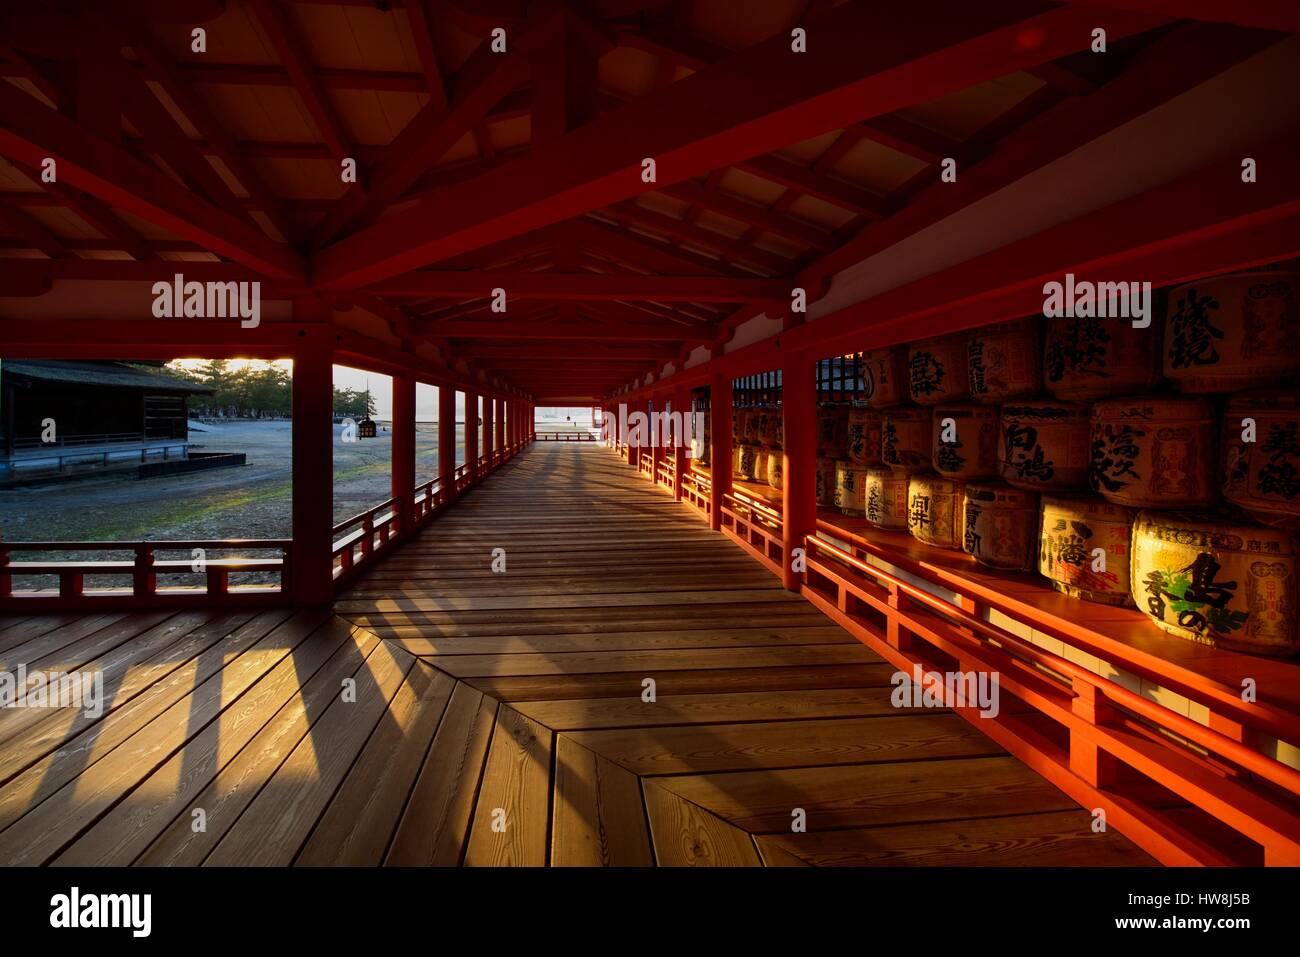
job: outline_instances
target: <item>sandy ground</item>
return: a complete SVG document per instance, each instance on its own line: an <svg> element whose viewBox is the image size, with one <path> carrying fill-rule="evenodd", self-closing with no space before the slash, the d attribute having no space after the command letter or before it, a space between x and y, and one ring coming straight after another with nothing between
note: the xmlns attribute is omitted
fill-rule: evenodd
<svg viewBox="0 0 1300 957"><path fill-rule="evenodd" d="M248 460L246 466L146 479L111 474L61 483L0 490L0 531L7 540L116 540L238 538L288 538L291 532L291 422L228 422L207 433L191 432L192 450L207 452L245 452ZM334 519L336 523L390 497L391 436L343 443L340 426L334 426ZM417 483L435 477L437 469L437 437L432 425L421 425L430 431L417 431ZM464 458L458 429L458 458Z"/></svg>

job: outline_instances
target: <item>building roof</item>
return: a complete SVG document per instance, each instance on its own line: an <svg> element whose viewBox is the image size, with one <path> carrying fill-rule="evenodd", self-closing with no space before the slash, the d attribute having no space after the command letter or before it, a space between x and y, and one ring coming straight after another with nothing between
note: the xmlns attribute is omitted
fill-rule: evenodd
<svg viewBox="0 0 1300 957"><path fill-rule="evenodd" d="M94 385L196 394L207 394L213 391L210 387L139 368L122 362L66 361L44 360L4 360L0 365L0 375L6 377L15 376L37 381L82 385Z"/></svg>

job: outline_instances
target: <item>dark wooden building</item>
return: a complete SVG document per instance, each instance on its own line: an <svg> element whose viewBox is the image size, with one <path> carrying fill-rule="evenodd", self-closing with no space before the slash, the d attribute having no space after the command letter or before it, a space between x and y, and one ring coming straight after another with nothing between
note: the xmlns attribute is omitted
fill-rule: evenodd
<svg viewBox="0 0 1300 957"><path fill-rule="evenodd" d="M106 465L125 460L139 461L151 455L184 456L188 447L188 397L211 392L208 387L178 379L141 364L109 361L0 360L0 452L0 478L26 471L64 470L68 465L97 462Z"/></svg>

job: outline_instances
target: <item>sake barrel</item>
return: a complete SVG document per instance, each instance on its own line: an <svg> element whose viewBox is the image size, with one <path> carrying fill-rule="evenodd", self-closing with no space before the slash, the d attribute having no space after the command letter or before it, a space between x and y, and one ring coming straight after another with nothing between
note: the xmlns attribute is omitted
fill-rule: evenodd
<svg viewBox="0 0 1300 957"><path fill-rule="evenodd" d="M1008 399L1037 393L1042 387L1042 356L1039 338L1040 318L1034 317L993 324L976 329L970 335L967 348L969 385L972 398L983 403L1000 403Z"/></svg>
<svg viewBox="0 0 1300 957"><path fill-rule="evenodd" d="M744 441L754 444L760 444L760 437L765 426L766 410L757 407L749 409L745 419Z"/></svg>
<svg viewBox="0 0 1300 957"><path fill-rule="evenodd" d="M864 398L870 407L880 409L905 402L909 399L908 372L908 348L905 344L864 352L861 356L861 368Z"/></svg>
<svg viewBox="0 0 1300 957"><path fill-rule="evenodd" d="M1037 547L1037 494L998 483L973 483L964 486L962 514L962 549L982 564L1001 569L1026 570L1032 568Z"/></svg>
<svg viewBox="0 0 1300 957"><path fill-rule="evenodd" d="M771 453L765 446L757 445L755 448L755 456L753 481L760 484L766 484L768 481L768 470Z"/></svg>
<svg viewBox="0 0 1300 957"><path fill-rule="evenodd" d="M999 437L998 422L998 409L987 406L968 404L935 406L933 417L932 465L935 470L946 477L965 480L995 478L998 474L999 465L998 452Z"/></svg>
<svg viewBox="0 0 1300 957"><path fill-rule="evenodd" d="M885 465L899 472L908 473L923 471L930 468L932 439L931 432L932 412L929 408L902 407L887 410L882 413L882 460Z"/></svg>
<svg viewBox="0 0 1300 957"><path fill-rule="evenodd" d="M766 481L772 488L780 490L783 486L783 476L784 454L779 451L769 450L767 454L767 462Z"/></svg>
<svg viewBox="0 0 1300 957"><path fill-rule="evenodd" d="M1211 400L1202 397L1172 397L1108 399L1093 405L1091 432L1092 440L1090 487L1110 502L1137 507L1176 507L1211 504L1218 496L1216 440L1219 427Z"/></svg>
<svg viewBox="0 0 1300 957"><path fill-rule="evenodd" d="M1182 392L1225 392L1287 383L1300 369L1300 273L1279 271L1238 274L1202 280L1174 288L1169 292L1164 332L1163 375L1175 381Z"/></svg>
<svg viewBox="0 0 1300 957"><path fill-rule="evenodd" d="M907 527L911 536L926 544L944 548L962 549L961 511L963 496L961 482L937 476L924 474L909 476Z"/></svg>
<svg viewBox="0 0 1300 957"><path fill-rule="evenodd" d="M756 441L770 448L779 448L781 444L780 438L782 419L781 410L776 408L765 408L760 410L760 414L758 419Z"/></svg>
<svg viewBox="0 0 1300 957"><path fill-rule="evenodd" d="M835 505L836 474L836 462L833 458L825 457L819 457L816 461L816 499L818 504L822 506L831 507Z"/></svg>
<svg viewBox="0 0 1300 957"><path fill-rule="evenodd" d="M924 405L963 400L970 397L968 369L967 337L964 333L939 337L912 343L909 347L908 379L910 396L915 401Z"/></svg>
<svg viewBox="0 0 1300 957"><path fill-rule="evenodd" d="M1013 486L1029 490L1078 488L1087 486L1090 460L1089 443L1089 415L1087 406L1047 401L1002 405L1000 419L1000 452L999 471L1002 478Z"/></svg>
<svg viewBox="0 0 1300 957"><path fill-rule="evenodd" d="M736 471L749 481L754 481L757 474L757 459L759 450L757 446L748 443L739 446L738 456L739 460Z"/></svg>
<svg viewBox="0 0 1300 957"><path fill-rule="evenodd" d="M847 451L848 457L861 467L881 465L883 416L881 412L866 408L852 408L848 414Z"/></svg>
<svg viewBox="0 0 1300 957"><path fill-rule="evenodd" d="M733 475L743 474L743 469L745 450L745 446L737 443L732 450L732 469Z"/></svg>
<svg viewBox="0 0 1300 957"><path fill-rule="evenodd" d="M1107 605L1125 605L1130 603L1130 553L1132 525L1137 511L1085 495L1046 495L1042 498L1039 524L1038 573L1050 580L1055 590L1069 596Z"/></svg>
<svg viewBox="0 0 1300 957"><path fill-rule="evenodd" d="M836 475L834 504L843 514L853 516L862 516L864 512L865 470L848 460L837 460L836 465Z"/></svg>
<svg viewBox="0 0 1300 957"><path fill-rule="evenodd" d="M737 446L745 441L745 436L750 414L750 409L735 408L732 412L732 435L733 445Z"/></svg>
<svg viewBox="0 0 1300 957"><path fill-rule="evenodd" d="M1154 328L1135 328L1131 320L1121 318L1066 317L1047 320L1043 361L1045 385L1057 398L1068 401L1082 402L1109 396L1146 392L1160 381L1160 337Z"/></svg>
<svg viewBox="0 0 1300 957"><path fill-rule="evenodd" d="M819 408L817 413L818 447L821 455L838 458L844 454L847 443L847 419L849 410L847 406L824 406Z"/></svg>
<svg viewBox="0 0 1300 957"><path fill-rule="evenodd" d="M784 442L784 420L783 409L779 407L774 409L771 415L771 432L773 437L770 445L774 448L779 449L783 448Z"/></svg>
<svg viewBox="0 0 1300 957"><path fill-rule="evenodd" d="M1183 638L1233 650L1270 655L1287 655L1300 649L1297 627L1297 561L1294 539L1284 531L1222 521L1204 513L1143 510L1134 524L1131 587L1134 601L1165 631Z"/></svg>
<svg viewBox="0 0 1300 957"><path fill-rule="evenodd" d="M1300 394L1293 390L1238 394L1229 400L1223 422L1223 493L1225 498L1248 511L1259 521L1295 532L1300 531Z"/></svg>
<svg viewBox="0 0 1300 957"><path fill-rule="evenodd" d="M867 521L880 528L903 530L907 528L909 479L907 475L895 472L888 468L869 468L865 474L864 514Z"/></svg>

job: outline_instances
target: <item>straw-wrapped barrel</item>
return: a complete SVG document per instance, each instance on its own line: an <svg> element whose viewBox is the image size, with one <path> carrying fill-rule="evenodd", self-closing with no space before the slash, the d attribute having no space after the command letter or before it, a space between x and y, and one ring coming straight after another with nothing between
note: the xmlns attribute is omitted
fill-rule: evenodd
<svg viewBox="0 0 1300 957"><path fill-rule="evenodd" d="M1000 475L1011 485L1028 490L1066 489L1083 487L1087 485L1090 459L1089 442L1089 414L1086 406L1050 401L1005 404L1001 410Z"/></svg>
<svg viewBox="0 0 1300 957"><path fill-rule="evenodd" d="M1083 402L1107 396L1142 393L1160 381L1160 339L1156 328L1136 328L1131 320L1119 318L1072 317L1047 320L1044 351L1044 375L1046 388L1058 398L1066 401Z"/></svg>
<svg viewBox="0 0 1300 957"><path fill-rule="evenodd" d="M1132 526L1136 511L1085 495L1053 495L1042 497L1039 528L1038 570L1059 592L1089 601L1117 606L1130 603L1130 559Z"/></svg>
<svg viewBox="0 0 1300 957"><path fill-rule="evenodd" d="M973 483L965 485L962 515L962 549L982 564L1007 570L1026 570L1032 567L1036 555L1038 498L1036 494L998 483Z"/></svg>
<svg viewBox="0 0 1300 957"><path fill-rule="evenodd" d="M1276 271L1239 274L1201 280L1175 288L1169 292L1164 333L1163 367L1165 376L1175 381L1183 392L1219 392L1286 384L1300 369L1300 273Z"/></svg>
<svg viewBox="0 0 1300 957"><path fill-rule="evenodd" d="M1218 498L1216 440L1220 429L1211 400L1197 397L1162 397L1110 399L1093 405L1091 430L1092 460L1089 479L1092 489L1113 503L1135 507L1180 507L1211 504Z"/></svg>
<svg viewBox="0 0 1300 957"><path fill-rule="evenodd" d="M866 408L854 408L849 412L847 452L851 461L864 467L881 465L883 416L881 412Z"/></svg>
<svg viewBox="0 0 1300 957"><path fill-rule="evenodd" d="M973 330L968 341L968 378L972 398L981 403L1000 403L1012 398L1034 394L1042 388L1042 355L1040 343L1040 318L1034 317L993 324Z"/></svg>
<svg viewBox="0 0 1300 957"><path fill-rule="evenodd" d="M963 538L961 515L963 498L962 483L935 475L912 475L909 480L908 505L908 532L920 542L943 548L961 549Z"/></svg>
<svg viewBox="0 0 1300 957"><path fill-rule="evenodd" d="M883 411L882 417L882 461L888 467L902 473L910 473L928 470L931 466L931 432L932 414L929 408L900 407Z"/></svg>
<svg viewBox="0 0 1300 957"><path fill-rule="evenodd" d="M998 410L992 407L972 404L956 404L935 406L933 417L933 440L932 463L934 469L945 477L967 480L993 478L997 476L999 467L998 452L999 445Z"/></svg>
<svg viewBox="0 0 1300 957"><path fill-rule="evenodd" d="M1183 638L1232 650L1271 655L1288 655L1300 649L1297 627L1297 561L1294 538L1284 531L1219 521L1204 514L1147 510L1139 514L1134 526L1131 589L1135 601L1163 630Z"/></svg>
<svg viewBox="0 0 1300 957"><path fill-rule="evenodd" d="M1259 521L1295 532L1300 532L1300 394L1293 389L1239 394L1228 401L1223 424L1223 495L1230 501L1247 510Z"/></svg>
<svg viewBox="0 0 1300 957"><path fill-rule="evenodd" d="M866 471L865 479L866 487L864 509L866 520L879 528L903 530L907 528L909 479L907 475L895 472L887 468L871 468Z"/></svg>
<svg viewBox="0 0 1300 957"><path fill-rule="evenodd" d="M930 405L967 399L970 395L967 336L960 333L914 342L909 347L908 379L910 395L913 400L924 405Z"/></svg>
<svg viewBox="0 0 1300 957"><path fill-rule="evenodd" d="M873 408L885 408L905 402L909 399L908 350L906 344L867 351L861 355L863 394L868 405Z"/></svg>

